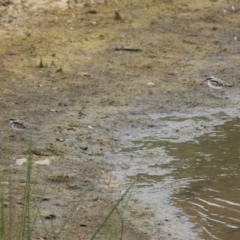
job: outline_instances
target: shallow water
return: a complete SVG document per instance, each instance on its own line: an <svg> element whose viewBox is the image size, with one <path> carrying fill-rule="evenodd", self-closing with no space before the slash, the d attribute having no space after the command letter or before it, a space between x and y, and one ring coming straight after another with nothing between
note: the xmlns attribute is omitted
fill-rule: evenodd
<svg viewBox="0 0 240 240"><path fill-rule="evenodd" d="M138 209L145 205L141 212L148 214L146 227L154 224L156 228L151 230L156 239L165 236L160 227L156 227L156 221L160 225L169 220L174 225L174 229L168 230L172 233L170 238L179 239L240 239L240 187L239 183L240 175L240 153L239 138L240 122L239 118L231 120L224 113L217 116L210 116L187 118L168 117L160 119L162 123L161 131L157 130L140 131L140 127L135 139L129 139L128 147L122 149L118 154L118 159L123 170L123 174L117 175L130 181L138 175L139 179L138 189L135 192L135 204L134 217L139 217L136 212L140 214ZM172 218L172 214L176 215L178 219Z"/></svg>
<svg viewBox="0 0 240 240"><path fill-rule="evenodd" d="M177 205L181 206L186 213L193 217L198 227L202 229L202 236L206 239L240 239L240 150L239 142L240 138L239 134L240 128L240 123L239 118L219 126L215 127L213 131L198 138L198 144L190 142L182 143L170 143L166 146L166 150L169 155L177 158L177 161L172 161L169 166L165 165L166 168L173 167L177 169L170 174L176 179L189 179L189 183L185 188L180 190L179 193L174 195Z"/></svg>

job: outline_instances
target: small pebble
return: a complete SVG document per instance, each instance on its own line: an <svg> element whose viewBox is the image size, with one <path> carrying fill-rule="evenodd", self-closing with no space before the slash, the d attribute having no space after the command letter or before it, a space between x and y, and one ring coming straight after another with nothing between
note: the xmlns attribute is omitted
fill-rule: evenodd
<svg viewBox="0 0 240 240"><path fill-rule="evenodd" d="M80 149L85 150L85 151L89 149L88 148L87 146L85 147L80 147Z"/></svg>

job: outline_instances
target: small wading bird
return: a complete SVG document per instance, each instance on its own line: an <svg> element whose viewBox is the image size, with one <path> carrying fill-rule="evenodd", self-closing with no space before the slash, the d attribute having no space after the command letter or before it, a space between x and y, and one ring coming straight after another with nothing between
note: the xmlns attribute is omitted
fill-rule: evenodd
<svg viewBox="0 0 240 240"><path fill-rule="evenodd" d="M16 119L14 118L10 118L9 120L11 128L13 129L14 133L19 132L20 132L18 140L21 139L22 139L24 131L31 128L27 123L21 120Z"/></svg>
<svg viewBox="0 0 240 240"><path fill-rule="evenodd" d="M207 77L205 80L210 88L218 91L219 90L223 88L224 87L233 87L233 84L229 84L219 79L214 77L214 76L210 77Z"/></svg>

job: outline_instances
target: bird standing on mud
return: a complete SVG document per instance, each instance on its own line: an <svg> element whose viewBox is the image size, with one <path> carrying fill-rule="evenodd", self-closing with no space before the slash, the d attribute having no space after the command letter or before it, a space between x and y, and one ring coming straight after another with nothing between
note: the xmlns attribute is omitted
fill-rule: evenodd
<svg viewBox="0 0 240 240"><path fill-rule="evenodd" d="M10 125L14 132L14 133L16 132L20 132L18 140L21 139L22 139L24 131L28 129L31 129L31 127L25 122L21 120L19 120L15 118L10 118L9 121Z"/></svg>
<svg viewBox="0 0 240 240"><path fill-rule="evenodd" d="M213 76L209 77L208 76L205 80L210 88L215 90L219 90L223 88L224 87L233 87L233 84L229 84L225 82L220 79L216 78Z"/></svg>
<svg viewBox="0 0 240 240"><path fill-rule="evenodd" d="M227 83L222 80L218 78L216 78L212 76L213 77L208 77L205 79L205 83L207 81L208 86L213 89L218 90L223 88L224 87L231 87L234 85L232 84Z"/></svg>

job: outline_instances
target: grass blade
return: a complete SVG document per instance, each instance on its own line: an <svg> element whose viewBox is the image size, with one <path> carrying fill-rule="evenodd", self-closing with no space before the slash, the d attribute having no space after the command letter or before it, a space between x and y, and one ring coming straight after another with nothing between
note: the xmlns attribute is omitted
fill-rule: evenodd
<svg viewBox="0 0 240 240"><path fill-rule="evenodd" d="M126 195L130 190L131 189L132 189L137 181L137 178L129 187L122 196L117 202L110 212L106 217L102 223L95 232L92 237L91 240L93 240L101 229L112 214L116 208L117 208L120 203L124 198Z"/></svg>
<svg viewBox="0 0 240 240"><path fill-rule="evenodd" d="M121 222L122 222L123 217L125 210L126 210L132 195L133 190L135 186L136 181L135 180L134 184L130 190L127 200L123 208L122 212L121 212L119 217L113 229L109 235L108 238L108 240L111 240L113 237L120 223Z"/></svg>
<svg viewBox="0 0 240 240"><path fill-rule="evenodd" d="M93 186L91 184L84 192L80 199L79 199L73 208L68 217L57 234L56 237L59 237L64 228L72 216L74 212L76 212L77 209L79 205L83 199L90 188L91 187Z"/></svg>

